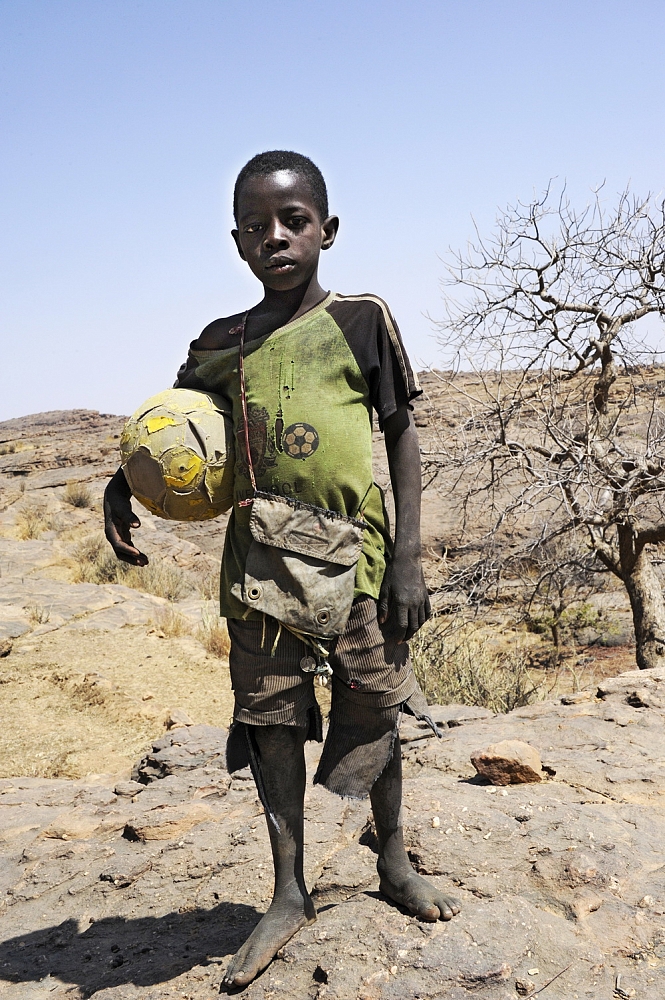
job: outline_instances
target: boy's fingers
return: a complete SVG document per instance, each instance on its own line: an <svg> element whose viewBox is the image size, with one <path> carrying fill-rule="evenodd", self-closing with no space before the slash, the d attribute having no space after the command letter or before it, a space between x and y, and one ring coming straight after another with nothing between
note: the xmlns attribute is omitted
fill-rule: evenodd
<svg viewBox="0 0 665 1000"><path fill-rule="evenodd" d="M388 592L386 589L382 588L380 592L379 599L377 605L377 616L379 624L384 624L388 617L388 607L389 601Z"/></svg>
<svg viewBox="0 0 665 1000"><path fill-rule="evenodd" d="M409 625L408 611L408 607L401 603L393 602L390 611L388 619L388 626L385 631L388 637L399 643L403 642Z"/></svg>

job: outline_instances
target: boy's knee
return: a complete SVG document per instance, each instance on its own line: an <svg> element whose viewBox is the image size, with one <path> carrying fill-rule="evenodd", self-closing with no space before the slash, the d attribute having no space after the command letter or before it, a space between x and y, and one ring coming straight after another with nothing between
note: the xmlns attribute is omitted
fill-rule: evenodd
<svg viewBox="0 0 665 1000"><path fill-rule="evenodd" d="M280 724L265 726L249 726L250 730L262 756L279 753L286 754L303 748L308 732L308 726L293 726Z"/></svg>

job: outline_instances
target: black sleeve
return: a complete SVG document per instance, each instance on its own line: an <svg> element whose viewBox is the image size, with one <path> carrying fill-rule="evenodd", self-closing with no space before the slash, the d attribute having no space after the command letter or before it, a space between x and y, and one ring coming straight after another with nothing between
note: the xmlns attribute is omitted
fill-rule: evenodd
<svg viewBox="0 0 665 1000"><path fill-rule="evenodd" d="M206 387L202 381L196 374L196 370L201 362L194 356L190 348L186 361L182 364L178 370L173 388L205 389Z"/></svg>
<svg viewBox="0 0 665 1000"><path fill-rule="evenodd" d="M383 429L384 421L401 407L423 393L413 372L397 326L386 304L379 297L363 295L359 296L337 296L327 310L342 331L369 388L371 404L377 414L380 428Z"/></svg>

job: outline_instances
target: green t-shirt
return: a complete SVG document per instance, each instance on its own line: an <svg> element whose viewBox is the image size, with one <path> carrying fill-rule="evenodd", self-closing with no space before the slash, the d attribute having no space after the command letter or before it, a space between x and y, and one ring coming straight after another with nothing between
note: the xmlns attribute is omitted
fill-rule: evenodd
<svg viewBox="0 0 665 1000"><path fill-rule="evenodd" d="M356 593L378 597L390 546L389 524L381 490L372 478L372 409L376 410L381 428L385 419L421 392L386 304L373 295L345 296L330 293L323 301L302 316L266 336L245 344L245 372L250 446L257 488L366 520L363 549L356 571ZM221 615L229 618L256 617L231 592L231 585L242 581L247 554L252 540L248 525L252 508L237 505L252 493L247 464L238 366L240 337L228 335L232 345L215 350L192 350L178 374L177 386L204 389L224 396L231 405L235 438L234 505L227 528L222 565L220 595Z"/></svg>

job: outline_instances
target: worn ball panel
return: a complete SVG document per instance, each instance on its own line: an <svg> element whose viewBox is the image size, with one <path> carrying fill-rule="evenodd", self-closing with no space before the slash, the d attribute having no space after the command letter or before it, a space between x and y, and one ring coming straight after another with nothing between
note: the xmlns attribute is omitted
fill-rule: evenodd
<svg viewBox="0 0 665 1000"><path fill-rule="evenodd" d="M121 435L120 445L123 470L134 497L152 513L165 518L184 521L209 519L231 508L233 501L233 469L234 465L233 430L229 404L220 396L202 391L177 388L167 390L150 398L129 418Z"/></svg>

